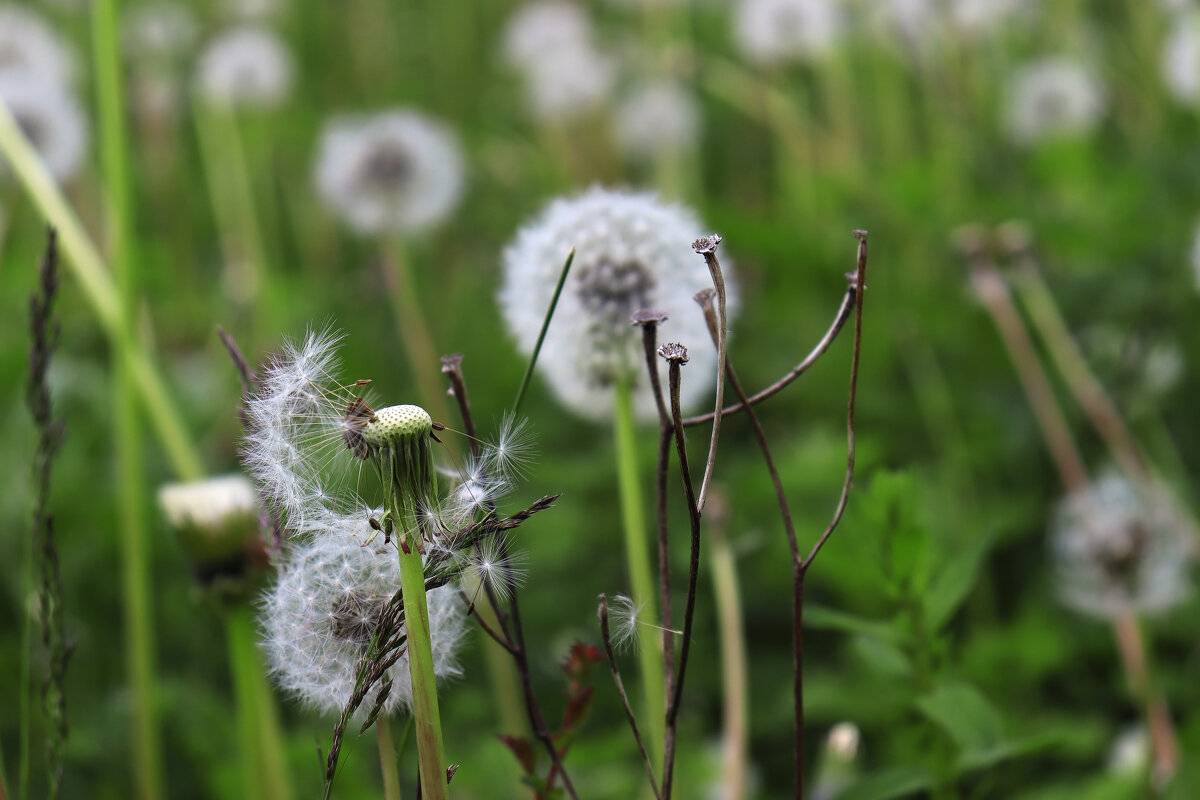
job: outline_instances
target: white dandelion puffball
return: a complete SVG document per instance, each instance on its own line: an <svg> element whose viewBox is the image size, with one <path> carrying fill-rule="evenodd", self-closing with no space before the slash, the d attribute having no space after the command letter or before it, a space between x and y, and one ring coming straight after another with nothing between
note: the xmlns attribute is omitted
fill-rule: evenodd
<svg viewBox="0 0 1200 800"><path fill-rule="evenodd" d="M123 40L127 52L141 58L158 61L167 61L179 58L189 50L196 40L197 25L191 9L182 3L163 2L138 5L129 10L123 26Z"/></svg>
<svg viewBox="0 0 1200 800"><path fill-rule="evenodd" d="M50 82L67 84L75 73L75 60L73 54L49 25L38 16L24 7L3 4L0 8L0 73L15 72L36 76Z"/></svg>
<svg viewBox="0 0 1200 800"><path fill-rule="evenodd" d="M290 52L284 41L270 29L251 25L244 25L226 31L210 42L200 57L197 69L197 89L203 98L215 104L239 107L273 108L282 103L290 93L293 77L293 64Z"/></svg>
<svg viewBox="0 0 1200 800"><path fill-rule="evenodd" d="M951 20L960 32L970 37L984 36L998 31L1006 25L1031 15L1032 10L1028 0L952 0L950 10Z"/></svg>
<svg viewBox="0 0 1200 800"><path fill-rule="evenodd" d="M63 183L75 175L83 159L88 143L88 124L81 106L62 84L29 74L12 72L0 72L0 95L15 119L17 124L41 157L46 167L56 180ZM0 155L0 175L8 172L9 168L6 160Z"/></svg>
<svg viewBox="0 0 1200 800"><path fill-rule="evenodd" d="M551 0L547 2L528 3L516 11L506 26L503 37L504 56L510 65L522 69L530 68L550 55L560 51L566 51L592 45L594 33L590 19L582 8L571 3Z"/></svg>
<svg viewBox="0 0 1200 800"><path fill-rule="evenodd" d="M578 414L596 420L612 419L614 382L621 379L634 381L636 414L643 420L657 419L656 406L646 378L641 332L629 322L632 313L649 308L665 312L669 319L660 329L660 340L681 342L689 348L690 361L684 370L680 401L691 407L714 391L716 354L694 294L713 285L704 260L693 252L690 244L706 231L692 211L662 202L655 195L594 188L574 197L554 200L533 221L521 229L503 253L503 278L498 300L507 325L522 352L532 352L568 251L575 246L576 255L537 364L559 401ZM722 258L730 295L729 312L735 307L732 275ZM665 388L667 371L661 359L655 359Z"/></svg>
<svg viewBox="0 0 1200 800"><path fill-rule="evenodd" d="M908 45L919 47L923 46L935 39L942 31L942 15L934 0L876 0L866 5L864 9L868 16L867 21L872 28L882 34L895 36Z"/></svg>
<svg viewBox="0 0 1200 800"><path fill-rule="evenodd" d="M284 4L283 0L224 0L221 4L224 13L233 18L239 20L258 21L267 20L278 15L282 11Z"/></svg>
<svg viewBox="0 0 1200 800"><path fill-rule="evenodd" d="M1196 105L1200 99L1200 11L1193 10L1178 16L1172 24L1170 33L1165 43L1161 60L1161 69L1164 81L1171 94L1178 102L1188 105Z"/></svg>
<svg viewBox="0 0 1200 800"><path fill-rule="evenodd" d="M841 9L835 0L739 0L734 11L733 32L736 44L748 60L764 64L773 64L796 60L811 60L823 56L832 49L842 28Z"/></svg>
<svg viewBox="0 0 1200 800"><path fill-rule="evenodd" d="M445 125L417 111L396 110L365 117L348 117L331 120L323 131L315 172L316 185L323 200L359 232L374 234L387 231L410 232L428 228L446 219L458 206L464 183L464 162L455 136Z"/></svg>
<svg viewBox="0 0 1200 800"><path fill-rule="evenodd" d="M643 84L635 88L619 105L616 118L617 140L624 152L635 159L646 159L662 154L694 147L699 136L700 112L695 95L681 84L666 79Z"/></svg>
<svg viewBox="0 0 1200 800"><path fill-rule="evenodd" d="M339 714L354 690L357 664L370 640L380 613L400 587L400 569L394 548L363 547L357 537L347 536L317 538L292 551L279 578L262 601L261 621L264 632L263 645L270 669L279 685L307 706L327 714ZM430 631L435 675L440 680L461 675L455 655L466 628L464 610L456 587L449 584L427 592ZM413 699L407 653L387 671L394 683L383 708L389 713L409 708ZM364 710L373 707L378 688L363 703ZM365 518L360 526L369 533Z"/></svg>
<svg viewBox="0 0 1200 800"><path fill-rule="evenodd" d="M231 520L248 517L256 520L259 512L257 496L251 481L240 475L228 475L196 481L167 484L160 488L158 496L160 506L169 523L176 528L193 527L205 530L217 528Z"/></svg>
<svg viewBox="0 0 1200 800"><path fill-rule="evenodd" d="M1014 76L1008 101L1007 118L1008 128L1015 141L1027 144L1063 135L1077 135L1091 131L1098 123L1105 110L1105 98L1101 84L1094 74L1082 64L1063 58L1047 58L1027 65Z"/></svg>
<svg viewBox="0 0 1200 800"><path fill-rule="evenodd" d="M612 57L589 46L570 50L559 50L539 61L525 72L527 102L535 118L545 122L567 122L582 116L603 106L611 96L616 82L618 64Z"/></svg>
<svg viewBox="0 0 1200 800"><path fill-rule="evenodd" d="M1125 612L1148 613L1164 611L1181 602L1190 593L1189 566L1195 552L1190 533L1165 492L1154 486L1138 486L1115 474L1108 474L1060 502L1053 518L1051 538L1060 595L1065 604L1085 614L1107 619Z"/></svg>

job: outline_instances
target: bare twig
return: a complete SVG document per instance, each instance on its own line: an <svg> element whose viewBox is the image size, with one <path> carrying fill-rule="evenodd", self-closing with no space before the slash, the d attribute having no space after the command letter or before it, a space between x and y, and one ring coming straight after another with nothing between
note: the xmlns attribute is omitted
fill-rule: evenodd
<svg viewBox="0 0 1200 800"><path fill-rule="evenodd" d="M474 601L469 598L465 592L460 589L459 594L466 607L468 615L474 615L477 621L486 634L511 655L515 656L518 653L508 640L495 631L476 611Z"/></svg>
<svg viewBox="0 0 1200 800"><path fill-rule="evenodd" d="M646 770L653 793L659 800L663 798L656 781L653 767L646 749L619 670L610 636L608 608L606 595L602 593L598 596L598 615L602 639L613 679L630 727Z"/></svg>
<svg viewBox="0 0 1200 800"><path fill-rule="evenodd" d="M723 408L727 337L727 303L725 282L716 251L722 239L719 235L715 234L695 240L693 244L694 251L703 256L709 269L717 295L718 338L717 342L718 360L716 375L716 393L714 415L709 448L697 504L697 512L702 514L705 505L708 489L715 464L721 422L724 415Z"/></svg>
<svg viewBox="0 0 1200 800"><path fill-rule="evenodd" d="M232 335L225 331L221 326L216 326L217 333L228 352L241 380L244 392L253 392L258 390L259 386L257 376L245 357Z"/></svg>
<svg viewBox="0 0 1200 800"><path fill-rule="evenodd" d="M850 316L855 307L856 285L852 282L848 288L841 305L831 325L822 338L808 355L779 380L749 398L750 404L757 404L780 391L805 372L827 351ZM715 412L709 412L701 415L685 418L683 422L684 427L692 427L715 420ZM722 417L739 412L745 408L745 404L740 403L728 406L722 410Z"/></svg>
<svg viewBox="0 0 1200 800"><path fill-rule="evenodd" d="M801 571L806 572L814 559L839 523L844 512L853 480L855 456L855 413L856 391L860 360L862 329L862 315L867 264L867 240L868 232L864 230L856 230L854 234L859 242L857 254L857 269L855 275L855 289L856 301L855 328L847 416L847 432L848 444L847 467L840 497L832 519L827 527L801 564Z"/></svg>
<svg viewBox="0 0 1200 800"><path fill-rule="evenodd" d="M700 548L700 510L695 495L687 457L680 405L681 366L688 361L686 349L680 344L668 343L659 348L659 355L668 361L669 369L668 383L677 455L687 503L691 533L691 541L683 631L680 649L678 672L673 693L667 704L662 788L664 797L669 800L672 786L676 732L676 722L680 704L692 638Z"/></svg>

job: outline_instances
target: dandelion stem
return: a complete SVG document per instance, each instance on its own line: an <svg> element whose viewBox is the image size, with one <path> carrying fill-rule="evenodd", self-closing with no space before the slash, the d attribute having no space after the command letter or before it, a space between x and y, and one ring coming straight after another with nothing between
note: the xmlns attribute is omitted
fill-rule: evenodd
<svg viewBox="0 0 1200 800"><path fill-rule="evenodd" d="M625 377L614 384L614 426L619 493L627 563L635 606L643 610L640 616L650 619L656 618L654 585L646 540L644 507L638 472L636 449L637 435L634 422L632 387ZM664 712L665 706L664 665L657 641L658 635L654 628L639 626L639 656L651 757L657 769L661 762L661 751L656 748L664 741L665 731Z"/></svg>
<svg viewBox="0 0 1200 800"><path fill-rule="evenodd" d="M418 549L421 535L407 536L402 532L401 541L408 546L398 548L405 616L405 624L413 700L413 715L417 740L419 769L424 795L429 800L448 800L446 766L436 687L422 557ZM418 516L414 498L397 496L390 488L387 492L389 507L401 532L418 531Z"/></svg>
<svg viewBox="0 0 1200 800"><path fill-rule="evenodd" d="M717 343L718 359L716 377L716 393L714 415L709 448L697 503L697 512L702 514L704 508L715 462L721 424L723 405L727 352L727 303L725 283L716 250L721 241L721 236L713 235L696 241L693 246L696 252L702 255L709 269L716 293L717 333Z"/></svg>
<svg viewBox="0 0 1200 800"><path fill-rule="evenodd" d="M747 768L748 738L748 695L746 642L736 564L732 550L720 524L711 524L711 555L713 588L717 611L723 681L723 718L722 797L728 800L740 800L745 796Z"/></svg>
<svg viewBox="0 0 1200 800"><path fill-rule="evenodd" d="M374 725L377 736L378 750L383 783L385 800L401 800L401 794L397 762L397 755L392 736L390 719L386 714L382 714L376 720Z"/></svg>
<svg viewBox="0 0 1200 800"><path fill-rule="evenodd" d="M576 253L575 247L568 253L545 316L544 320L517 393L512 412L515 416L518 413L529 384L541 350L545 337L554 314Z"/></svg>
<svg viewBox="0 0 1200 800"><path fill-rule="evenodd" d="M428 407L436 420L446 420L448 411L444 395L437 382L435 370L438 360L429 324L418 296L410 258L404 243L396 240L381 259L381 266L399 333L422 404Z"/></svg>
<svg viewBox="0 0 1200 800"><path fill-rule="evenodd" d="M242 771L242 790L245 797L265 797L260 769L259 748L259 731L253 701L253 671L259 669L252 656L256 645L256 637L249 610L244 608L238 608L229 613L225 620L227 642L233 683Z"/></svg>

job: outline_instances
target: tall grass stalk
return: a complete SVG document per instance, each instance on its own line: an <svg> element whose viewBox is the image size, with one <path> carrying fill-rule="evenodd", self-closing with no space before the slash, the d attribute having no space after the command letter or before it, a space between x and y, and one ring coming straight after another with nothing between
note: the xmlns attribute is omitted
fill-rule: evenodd
<svg viewBox="0 0 1200 800"><path fill-rule="evenodd" d="M159 371L140 343L125 331L126 306L99 251L38 155L19 128L5 102L0 97L0 150L20 183L48 222L57 229L67 265L71 269L112 348L128 365L134 387L140 397L149 421L166 453L176 477L182 480L199 479L204 473L202 463Z"/></svg>
<svg viewBox="0 0 1200 800"><path fill-rule="evenodd" d="M748 674L746 641L735 557L727 539L722 525L712 525L710 556L712 568L713 587L719 625L723 688L723 721L721 785L720 797L730 800L742 800L746 792L748 744Z"/></svg>
<svg viewBox="0 0 1200 800"><path fill-rule="evenodd" d="M437 421L449 419L449 408L437 377L439 370L435 346L428 321L423 311L424 305L420 301L407 247L400 240L392 240L381 257L382 270L400 338L418 389L420 401Z"/></svg>
<svg viewBox="0 0 1200 800"><path fill-rule="evenodd" d="M641 620L652 623L638 627L638 650L645 710L648 748L656 773L662 766L666 706L664 677L665 667L659 640L660 632L654 625L658 619L655 600L655 584L650 564L645 512L637 462L637 433L634 420L632 388L627 378L617 381L614 387L614 426L617 476L627 563L632 587L632 594Z"/></svg>
<svg viewBox="0 0 1200 800"><path fill-rule="evenodd" d="M288 800L292 794L286 768L276 712L266 680L266 670L258 649L258 632L254 622L252 607L241 605L232 609L225 618L226 636L234 688L237 721L243 778L242 787L246 797L262 798L266 800Z"/></svg>
<svg viewBox="0 0 1200 800"><path fill-rule="evenodd" d="M133 696L133 735L134 777L139 798L153 800L163 795L163 769L157 708L150 548L146 530L145 497L146 473L143 453L142 418L139 412L134 371L121 346L114 360L113 395L116 453L126 659ZM116 321L123 345L134 340L133 310L137 300L138 270L133 202L133 184L127 154L128 140L118 42L118 0L97 0L92 11L93 54L96 83L101 158L108 203L109 247L114 280L123 312Z"/></svg>
<svg viewBox="0 0 1200 800"><path fill-rule="evenodd" d="M397 761L397 753L392 737L390 716L383 714L376 719L374 726L376 731L385 800L401 800L401 795Z"/></svg>

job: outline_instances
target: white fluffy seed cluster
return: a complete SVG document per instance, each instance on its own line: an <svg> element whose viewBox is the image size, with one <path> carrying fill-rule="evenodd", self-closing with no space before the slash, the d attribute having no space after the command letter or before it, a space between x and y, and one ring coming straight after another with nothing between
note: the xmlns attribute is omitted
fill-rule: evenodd
<svg viewBox="0 0 1200 800"><path fill-rule="evenodd" d="M210 42L201 54L197 67L196 86L199 95L210 104L228 107L269 109L279 106L289 95L292 87L294 67L289 48L279 35L269 28L251 24L244 24L226 30Z"/></svg>
<svg viewBox="0 0 1200 800"><path fill-rule="evenodd" d="M455 135L445 125L424 114L409 109L398 109L365 117L341 117L328 122L322 135L315 170L315 180L320 196L330 208L343 217L351 227L363 233L410 232L429 228L445 220L456 208L462 195L465 171L463 160Z"/></svg>
<svg viewBox="0 0 1200 800"><path fill-rule="evenodd" d="M71 86L75 71L75 56L48 24L33 12L21 6L1 5L0 10L0 97L55 179L62 183L73 177L81 164L88 145L88 124L82 108ZM0 156L0 178L10 169L5 160Z"/></svg>
<svg viewBox="0 0 1200 800"><path fill-rule="evenodd" d="M201 530L215 530L235 519L258 518L258 500L253 486L243 475L227 475L197 481L167 484L160 488L158 496L160 506L169 523L176 529L191 527Z"/></svg>
<svg viewBox="0 0 1200 800"><path fill-rule="evenodd" d="M122 38L126 53L138 59L156 62L170 61L191 48L196 39L198 26L195 17L188 6L177 2L153 2L136 6L130 9L123 23Z"/></svg>
<svg viewBox="0 0 1200 800"><path fill-rule="evenodd" d="M640 160L652 159L666 153L695 148L700 128L700 110L694 93L680 83L670 80L654 80L635 86L620 102L616 111L617 141L623 151L632 158Z"/></svg>
<svg viewBox="0 0 1200 800"><path fill-rule="evenodd" d="M617 62L598 46L591 20L582 7L563 0L539 0L523 6L513 15L505 29L503 47L506 62L524 78L528 104L534 116L544 122L566 122L593 111L609 100L617 77Z"/></svg>
<svg viewBox="0 0 1200 800"><path fill-rule="evenodd" d="M843 8L836 0L738 0L734 13L733 32L735 43L747 59L762 64L776 64L792 61L813 60L826 54L834 47L844 27Z"/></svg>
<svg viewBox="0 0 1200 800"><path fill-rule="evenodd" d="M315 538L293 552L280 578L261 603L265 636L264 644L271 670L280 686L310 707L324 713L338 714L354 691L356 667L370 639L380 612L400 587L399 560L390 549L380 552L372 547L360 547L354 536ZM448 585L432 590L427 595L435 677L442 680L460 675L455 653L465 631L465 610L455 587ZM387 672L394 684L383 708L389 713L410 708L412 697L407 654ZM366 537L371 533L365 519L359 519L357 534ZM374 703L374 694L362 706L368 710Z"/></svg>
<svg viewBox="0 0 1200 800"><path fill-rule="evenodd" d="M1106 102L1103 88L1097 76L1085 65L1065 57L1050 57L1026 65L1014 75L1009 93L1006 122L1009 132L1017 143L1030 144L1057 137L1084 134L1096 127L1105 112Z"/></svg>
<svg viewBox="0 0 1200 800"><path fill-rule="evenodd" d="M665 203L652 194L594 188L574 197L554 200L535 219L521 229L503 253L503 277L498 299L506 324L523 353L532 352L567 254L575 246L576 255L537 364L558 400L578 414L596 420L612 419L614 383L620 378L634 381L636 411L641 420L657 419L656 405L646 377L640 329L630 325L630 316L638 310L655 309L668 314L660 336L686 344L691 358L682 382L681 403L690 408L713 391L717 358L702 314L692 296L713 284L704 260L693 252L690 244L705 231L693 211ZM721 259L730 296L730 316L736 306L735 283L725 258ZM666 386L666 367L656 358L662 381Z"/></svg>
<svg viewBox="0 0 1200 800"><path fill-rule="evenodd" d="M1192 106L1200 105L1200 8L1190 8L1175 15L1161 55L1161 69L1164 82L1172 96L1181 104Z"/></svg>
<svg viewBox="0 0 1200 800"><path fill-rule="evenodd" d="M1084 489L1068 496L1057 507L1052 523L1051 540L1061 599L1067 605L1087 615L1108 619L1124 612L1146 613L1161 612L1181 602L1190 592L1189 568L1194 556L1194 541L1166 493L1153 486L1138 486L1115 474L1107 474Z"/></svg>

